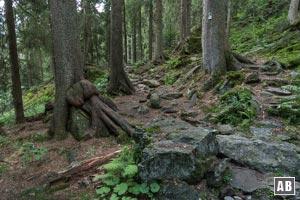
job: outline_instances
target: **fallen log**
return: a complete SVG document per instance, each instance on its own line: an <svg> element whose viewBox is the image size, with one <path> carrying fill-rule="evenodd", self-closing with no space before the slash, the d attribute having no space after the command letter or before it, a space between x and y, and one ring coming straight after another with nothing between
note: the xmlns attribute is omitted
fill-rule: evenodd
<svg viewBox="0 0 300 200"><path fill-rule="evenodd" d="M118 150L104 156L97 157L93 158L83 161L77 165L63 171L60 172L59 171L57 176L53 178L49 181L50 186L55 184L56 183L63 181L69 180L72 177L76 176L80 174L86 173L88 171L95 169L95 168L107 163L108 162L113 158L117 156L121 151L122 150Z"/></svg>

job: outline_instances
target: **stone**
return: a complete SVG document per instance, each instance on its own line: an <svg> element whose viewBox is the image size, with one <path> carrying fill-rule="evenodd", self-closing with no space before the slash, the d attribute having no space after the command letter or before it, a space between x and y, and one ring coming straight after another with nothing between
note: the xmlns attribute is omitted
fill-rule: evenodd
<svg viewBox="0 0 300 200"><path fill-rule="evenodd" d="M199 195L195 189L191 186L184 182L179 182L181 183L167 183L162 185L160 190L158 194L155 199L160 200L198 200L200 199Z"/></svg>
<svg viewBox="0 0 300 200"><path fill-rule="evenodd" d="M247 74L246 74L244 82L247 84L255 83L259 83L260 82L259 73L255 71Z"/></svg>
<svg viewBox="0 0 300 200"><path fill-rule="evenodd" d="M89 116L81 110L76 108L74 108L72 107L70 112L71 114L70 119L68 125L69 128L68 128L73 136L76 140L80 140L84 139L85 135L85 132L89 129L91 124Z"/></svg>
<svg viewBox="0 0 300 200"><path fill-rule="evenodd" d="M160 86L161 85L159 81L155 80L144 80L141 82L151 88L155 88Z"/></svg>
<svg viewBox="0 0 300 200"><path fill-rule="evenodd" d="M143 182L149 182L157 180L171 180L175 179L185 181L195 181L197 176L198 179L202 177L195 175L200 172L195 155L195 148L191 145L169 141L163 141L154 143L152 147L145 148L142 155L142 159L138 166L139 175Z"/></svg>
<svg viewBox="0 0 300 200"><path fill-rule="evenodd" d="M153 93L152 95L151 93L150 100L150 107L154 109L159 109L161 108L160 103L161 102L160 99L159 95L157 93Z"/></svg>
<svg viewBox="0 0 300 200"><path fill-rule="evenodd" d="M230 182L230 184L233 188L241 190L246 193L251 193L255 191L255 190L268 188L268 185L264 182L264 178L265 178L263 174L251 169L242 167L232 166L231 169L232 178Z"/></svg>
<svg viewBox="0 0 300 200"><path fill-rule="evenodd" d="M218 147L216 139L216 130L208 128L198 127L194 127L187 130L183 130L169 134L169 138L174 141L177 142L186 144L194 146L196 149L197 155L199 155L202 157L204 157L208 155L213 155L217 153L218 151Z"/></svg>
<svg viewBox="0 0 300 200"><path fill-rule="evenodd" d="M150 112L148 107L144 105L140 105L142 106L139 106L137 111L138 113L138 114L142 115L146 114Z"/></svg>
<svg viewBox="0 0 300 200"><path fill-rule="evenodd" d="M258 121L255 123L259 126L269 128L281 128L282 126L281 124L276 122L264 120L260 121Z"/></svg>
<svg viewBox="0 0 300 200"><path fill-rule="evenodd" d="M271 129L273 128L262 128L251 126L250 129L250 133L254 135L256 138L263 139L270 139L272 135L273 130Z"/></svg>
<svg viewBox="0 0 300 200"><path fill-rule="evenodd" d="M168 114L172 113L176 113L179 111L175 109L174 106L170 105L172 106L165 106L161 109L163 112Z"/></svg>
<svg viewBox="0 0 300 200"><path fill-rule="evenodd" d="M226 136L224 135L217 135L217 140L220 153L230 158L239 163L250 167L264 173L271 172L279 172L284 174L284 175L296 177L296 180L300 180L300 148L295 145L289 143L281 142L265 142L261 140L255 139L249 139L244 137L233 135Z"/></svg>
<svg viewBox="0 0 300 200"><path fill-rule="evenodd" d="M209 187L218 188L219 188L225 183L224 180L224 174L225 176L229 169L229 166L228 159L225 159L221 160L217 160L214 164L208 171L205 175L205 178Z"/></svg>
<svg viewBox="0 0 300 200"><path fill-rule="evenodd" d="M233 196L234 200L242 200L244 199L238 196L234 196L234 198Z"/></svg>
<svg viewBox="0 0 300 200"><path fill-rule="evenodd" d="M287 96L291 95L292 93L289 91L284 89L272 87L269 87L267 90L267 91L276 95Z"/></svg>
<svg viewBox="0 0 300 200"><path fill-rule="evenodd" d="M261 97L269 98L275 96L271 93L266 91L263 91L260 93Z"/></svg>
<svg viewBox="0 0 300 200"><path fill-rule="evenodd" d="M149 128L158 127L162 132L167 133L177 132L183 130L189 129L193 127L192 125L184 121L176 119L171 119L165 118L167 119L158 118L145 125L145 128Z"/></svg>
<svg viewBox="0 0 300 200"><path fill-rule="evenodd" d="M236 200L230 196L226 196L225 195L224 200Z"/></svg>
<svg viewBox="0 0 300 200"><path fill-rule="evenodd" d="M186 110L182 112L181 111L180 117L183 118L189 117L193 117L193 118L198 116L199 113L193 110Z"/></svg>
<svg viewBox="0 0 300 200"><path fill-rule="evenodd" d="M226 135L230 135L235 133L235 129L232 125L226 124L218 124L217 126L217 130L218 130L220 134Z"/></svg>
<svg viewBox="0 0 300 200"><path fill-rule="evenodd" d="M193 108L197 103L198 99L197 95L195 92L192 96L188 106L189 109Z"/></svg>
<svg viewBox="0 0 300 200"><path fill-rule="evenodd" d="M183 93L177 92L168 92L170 93L165 93L160 95L161 98L166 100L170 100L177 99L183 96Z"/></svg>
<svg viewBox="0 0 300 200"><path fill-rule="evenodd" d="M139 174L141 179L146 182L150 182L156 180L172 180L174 179L188 182L193 184L199 182L209 168L217 152L217 144L214 130L207 129L202 127L195 127L187 130L183 130L176 132L169 133L167 140L156 142L143 150L142 159L139 165Z"/></svg>

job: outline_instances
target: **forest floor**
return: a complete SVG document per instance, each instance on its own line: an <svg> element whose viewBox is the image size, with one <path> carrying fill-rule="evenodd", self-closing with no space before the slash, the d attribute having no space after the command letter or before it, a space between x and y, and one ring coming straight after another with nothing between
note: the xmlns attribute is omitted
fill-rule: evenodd
<svg viewBox="0 0 300 200"><path fill-rule="evenodd" d="M121 146L115 138L102 138L79 142L75 140L70 136L65 141L60 141L48 140L47 133L48 125L39 121L4 128L6 135L1 136L0 145L0 190L0 200L29 199L53 199L57 200L76 199L81 200L94 198L96 188L97 184L93 182L93 175L101 173L101 170L95 169L80 176L74 177L64 184L50 189L45 188L51 178L55 177L58 172L65 170L81 161L91 158L108 154L121 148ZM119 114L136 126L144 126L154 120L174 118L180 119L195 125L203 124L212 126L216 125L207 120L208 112L211 106L217 104L220 96L210 92L202 93L199 98L187 98L192 85L196 90L203 83L199 82L199 72L194 74L192 78L180 81L172 85L164 84L166 74L163 66L159 66L154 69L148 66L136 68L128 65L127 70L137 90L135 94L130 96L120 96L113 99L119 109ZM283 98L288 95L278 93L274 94L270 92L270 88L261 83L282 80L282 82L290 82L285 78L293 72L288 70L276 75L268 74L259 71L262 63L261 59L255 69L247 69L250 71L257 71L261 82L245 86L250 88L259 104L261 112L256 119L260 121L269 121L280 125L283 121L279 118L270 117L265 110L271 101L277 98ZM160 101L160 108L156 109L152 109L149 103L150 94L156 93L160 96L164 96ZM185 68L180 77L184 77L198 65L194 63ZM283 133L282 125L277 131Z"/></svg>

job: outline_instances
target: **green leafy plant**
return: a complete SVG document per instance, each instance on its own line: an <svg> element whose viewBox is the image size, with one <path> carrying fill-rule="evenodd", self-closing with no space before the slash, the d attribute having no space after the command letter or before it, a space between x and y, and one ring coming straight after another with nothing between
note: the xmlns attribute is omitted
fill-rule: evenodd
<svg viewBox="0 0 300 200"><path fill-rule="evenodd" d="M37 148L34 144L30 142L27 142L22 145L22 155L25 162L29 162L41 160L41 159L48 150L48 148Z"/></svg>
<svg viewBox="0 0 300 200"><path fill-rule="evenodd" d="M220 103L213 110L213 114L212 119L216 122L226 124L231 124L236 126L239 125L243 127L245 127L249 126L251 122L256 116L256 110L255 106L256 102L253 99L251 91L245 88L241 87L237 87L227 92L221 96Z"/></svg>
<svg viewBox="0 0 300 200"><path fill-rule="evenodd" d="M0 136L0 147L4 147L10 144L11 142L9 138L5 136L1 135Z"/></svg>
<svg viewBox="0 0 300 200"><path fill-rule="evenodd" d="M149 197L150 198L159 191L160 187L158 183L154 182L150 184L142 183L139 182L137 177L138 171L137 162L139 154L134 150L125 147L119 157L115 158L111 162L106 164L102 166L102 169L105 169L106 173L95 177L95 180L101 180L102 186L97 189L96 192L102 199L107 199L112 200L116 199L127 200L137 200L141 196Z"/></svg>
<svg viewBox="0 0 300 200"><path fill-rule="evenodd" d="M294 85L285 85L287 86L282 86L282 89L285 89L290 91L297 96L294 97L296 98L291 98L281 99L276 107L271 107L267 109L268 113L272 115L281 117L285 119L287 123L287 124L298 125L300 124L300 95L299 97L300 91L300 86Z"/></svg>
<svg viewBox="0 0 300 200"><path fill-rule="evenodd" d="M172 85L176 80L176 78L174 74L170 73L166 73L164 77L164 83L168 85Z"/></svg>

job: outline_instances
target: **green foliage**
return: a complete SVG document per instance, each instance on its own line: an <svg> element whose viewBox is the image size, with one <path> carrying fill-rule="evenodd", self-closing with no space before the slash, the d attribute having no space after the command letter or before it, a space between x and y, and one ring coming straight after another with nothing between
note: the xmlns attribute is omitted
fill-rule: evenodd
<svg viewBox="0 0 300 200"><path fill-rule="evenodd" d="M5 147L9 145L10 143L11 145L11 142L9 138L3 135L0 135L0 147Z"/></svg>
<svg viewBox="0 0 300 200"><path fill-rule="evenodd" d="M175 83L176 79L177 78L173 75L175 74L170 73L166 73L164 76L164 83L167 85L173 85Z"/></svg>
<svg viewBox="0 0 300 200"><path fill-rule="evenodd" d="M119 157L115 158L111 162L106 164L102 166L102 169L105 169L106 173L101 175L97 175L94 180L101 180L103 186L97 189L96 193L101 196L101 199L111 199L134 200L141 195L147 196L147 197L151 198L154 194L158 192L160 188L159 184L155 182L149 185L145 183L139 183L137 178L138 172L137 162L138 158L138 153L134 150L125 147Z"/></svg>
<svg viewBox="0 0 300 200"><path fill-rule="evenodd" d="M191 63L191 59L190 61L189 57L185 56L180 56L182 57L176 57L172 59L167 60L165 64L165 69L170 70L172 69L176 69L181 67L185 67L187 64Z"/></svg>
<svg viewBox="0 0 300 200"><path fill-rule="evenodd" d="M241 87L237 87L229 91L222 95L220 101L219 105L215 108L213 110L214 114L213 115L213 120L216 122L226 124L231 124L236 126L239 125L243 127L245 127L249 126L251 122L256 116L256 110L254 106L256 102L253 100L251 91L245 88Z"/></svg>
<svg viewBox="0 0 300 200"><path fill-rule="evenodd" d="M0 164L0 175L8 171L8 169L7 165L3 164Z"/></svg>
<svg viewBox="0 0 300 200"><path fill-rule="evenodd" d="M288 124L299 125L300 123L300 86L294 85L285 85L287 86L282 86L282 88L290 91L297 96L294 97L296 98L291 98L281 99L278 106L274 108L275 107L272 107L267 110L270 114L284 118Z"/></svg>
<svg viewBox="0 0 300 200"><path fill-rule="evenodd" d="M106 89L108 85L109 81L108 82L109 75L108 73L104 73L101 77L97 78L94 83L96 85L97 89L101 91L102 92L106 92Z"/></svg>
<svg viewBox="0 0 300 200"><path fill-rule="evenodd" d="M27 139L34 142L44 142L49 140L50 139L48 134L36 133L30 135L25 139Z"/></svg>
<svg viewBox="0 0 300 200"><path fill-rule="evenodd" d="M162 131L160 127L158 126L154 126L152 127L146 128L146 132L151 134L154 133L162 133Z"/></svg>
<svg viewBox="0 0 300 200"><path fill-rule="evenodd" d="M55 93L55 91L54 84L49 84L42 87L36 86L37 87L32 87L30 90L26 91L23 97L24 103L25 116L30 116L38 114L43 113L45 108L45 104L46 104L51 101L54 101Z"/></svg>
<svg viewBox="0 0 300 200"><path fill-rule="evenodd" d="M229 82L230 84L234 86L237 85L242 84L245 79L245 73L241 71L228 71L226 74L226 78Z"/></svg>
<svg viewBox="0 0 300 200"><path fill-rule="evenodd" d="M34 144L30 142L27 142L22 145L22 155L25 162L29 162L41 160L41 159L47 151L48 153L48 148L36 148Z"/></svg>

